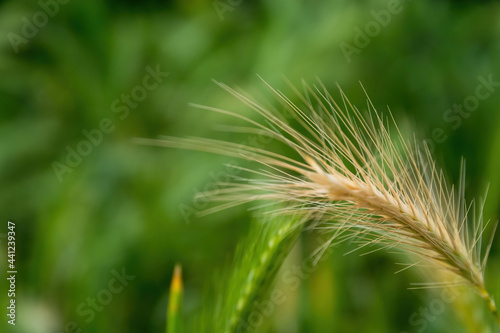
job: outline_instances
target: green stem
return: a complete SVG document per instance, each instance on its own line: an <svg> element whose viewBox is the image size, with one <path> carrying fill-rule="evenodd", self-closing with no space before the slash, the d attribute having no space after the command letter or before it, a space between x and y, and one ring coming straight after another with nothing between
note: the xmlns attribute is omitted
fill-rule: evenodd
<svg viewBox="0 0 500 333"><path fill-rule="evenodd" d="M182 303L183 293L182 278L181 267L178 263L174 268L174 272L170 288L170 292L168 305L167 316L167 326L166 333L179 333L182 331L181 326Z"/></svg>
<svg viewBox="0 0 500 333"><path fill-rule="evenodd" d="M488 305L489 309L492 313L498 324L500 327L500 315L493 299L487 291L482 287L479 288L481 296L484 300L485 300Z"/></svg>

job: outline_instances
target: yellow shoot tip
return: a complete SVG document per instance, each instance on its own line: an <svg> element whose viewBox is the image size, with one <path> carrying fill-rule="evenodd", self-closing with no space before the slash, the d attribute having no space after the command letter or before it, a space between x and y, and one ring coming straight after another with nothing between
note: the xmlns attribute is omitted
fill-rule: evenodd
<svg viewBox="0 0 500 333"><path fill-rule="evenodd" d="M182 268L180 264L176 264L175 266L173 275L170 287L170 291L167 314L167 333L181 333L181 319L182 297L183 290L182 275Z"/></svg>
<svg viewBox="0 0 500 333"><path fill-rule="evenodd" d="M173 293L177 293L181 291L183 286L182 281L182 267L180 264L176 264L174 270L170 291Z"/></svg>

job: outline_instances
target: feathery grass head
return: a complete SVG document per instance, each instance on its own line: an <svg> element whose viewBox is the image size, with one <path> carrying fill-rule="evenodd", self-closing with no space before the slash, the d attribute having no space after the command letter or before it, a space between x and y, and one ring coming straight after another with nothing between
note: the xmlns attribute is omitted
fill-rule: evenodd
<svg viewBox="0 0 500 333"><path fill-rule="evenodd" d="M152 140L153 144L201 150L242 158L260 163L265 169L244 169L252 175L245 179L240 177L212 195L213 200L223 202L217 209L257 200L269 200L286 203L287 208L279 213L308 214L313 220L322 222L322 227L331 229L335 240L355 239L362 242L361 247L379 243L384 248L398 248L409 252L416 260L408 266L436 267L454 274L459 280L456 284L468 284L474 286L489 304L492 311L496 312L495 306L485 287L484 272L490 244L482 255L482 236L484 227L482 213L473 214L475 204L466 204L464 197L464 170L458 188L448 186L443 172L438 168L426 146L408 142L399 131L392 116L384 117L376 112L368 98L368 111L364 114L351 104L340 89L342 104L338 104L321 83L317 86L304 85L305 94L291 86L304 107L299 107L282 93L268 86L276 96L291 120L289 124L279 112L264 107L248 96L223 84L218 84L260 115L263 121L257 121L229 111L210 107L198 106L203 109L230 115L245 120L250 126L233 130L254 133L264 133L294 150L298 158L292 158L259 148L203 138ZM393 123L395 134L390 132L388 123ZM441 285L437 283L427 286L432 287Z"/></svg>

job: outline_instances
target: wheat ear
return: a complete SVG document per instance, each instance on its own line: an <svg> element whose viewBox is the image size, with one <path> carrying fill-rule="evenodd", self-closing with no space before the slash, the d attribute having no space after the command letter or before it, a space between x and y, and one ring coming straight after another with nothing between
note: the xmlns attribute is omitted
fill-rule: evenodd
<svg viewBox="0 0 500 333"><path fill-rule="evenodd" d="M223 84L219 85L263 117L263 121L257 121L226 110L196 105L203 109L233 116L248 122L250 127L232 128L236 131L263 134L282 142L295 151L297 158L292 158L259 148L203 138L151 140L146 142L154 145L179 147L206 151L242 158L260 163L265 169L244 169L254 175L245 179L240 177L212 196L214 200L223 202L217 209L261 199L270 199L288 204L288 211L295 213L301 210L325 222L327 228L331 228L338 240L354 238L363 241L361 247L377 243L389 248L396 247L410 252L419 259L408 266L436 267L450 272L460 279L454 285L467 284L476 288L500 324L500 319L493 299L485 289L484 272L491 241L482 255L482 236L486 226L481 213L472 214L477 205L465 203L463 170L458 189L448 186L442 171L438 168L426 146L406 141L396 125L392 116L384 117L376 112L369 98L365 115L352 105L339 87L343 107L339 106L320 82L312 87L304 83L304 94L291 85L301 104L301 108L280 92L267 85L278 98L290 121L275 109L265 108L250 97ZM388 122L394 123L395 138L389 130ZM440 281L430 287L445 285Z"/></svg>
<svg viewBox="0 0 500 333"><path fill-rule="evenodd" d="M276 216L272 214L266 214L253 223L247 235L239 243L235 253L233 265L229 275L220 279L216 285L218 289L213 297L207 297L208 301L216 300L216 306L209 304L204 315L206 319L202 319L199 331L218 332L230 333L243 331L249 315L255 308L255 304L267 299L271 296L270 289L281 266L295 244L300 234L302 225L305 220L305 216Z"/></svg>

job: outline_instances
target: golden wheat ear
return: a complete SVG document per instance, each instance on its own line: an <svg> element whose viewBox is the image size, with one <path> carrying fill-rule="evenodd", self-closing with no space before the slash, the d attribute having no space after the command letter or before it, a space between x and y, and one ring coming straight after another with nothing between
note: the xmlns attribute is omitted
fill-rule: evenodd
<svg viewBox="0 0 500 333"><path fill-rule="evenodd" d="M485 227L482 214L472 214L472 205L467 204L464 198L464 167L458 188L449 187L442 171L438 168L426 146L406 141L396 125L391 113L386 118L376 112L369 98L365 115L352 105L340 88L341 108L321 83L311 86L305 84L303 93L291 85L299 105L264 82L280 103L287 117L273 109L266 108L247 95L218 82L216 83L261 116L258 121L224 109L195 105L202 109L232 116L246 121L250 127L232 128L236 131L262 134L281 142L293 150L298 158L293 158L260 148L203 138L148 140L142 142L155 145L199 150L241 158L260 163L264 168L243 169L253 175L246 178L240 176L232 182L224 184L225 188L212 194L212 200L223 202L215 210L262 199L284 202L291 213L313 213L315 221L320 220L341 240L355 238L363 243L360 247L379 243L384 248L400 248L420 258L408 266L436 267L452 273L460 280L453 285L467 284L473 286L486 301L500 324L500 320L493 299L485 289L484 272L491 241L482 257L481 240ZM424 287L442 286L450 283L438 282ZM389 122L395 130L390 133Z"/></svg>

